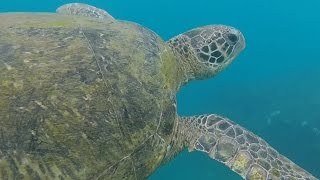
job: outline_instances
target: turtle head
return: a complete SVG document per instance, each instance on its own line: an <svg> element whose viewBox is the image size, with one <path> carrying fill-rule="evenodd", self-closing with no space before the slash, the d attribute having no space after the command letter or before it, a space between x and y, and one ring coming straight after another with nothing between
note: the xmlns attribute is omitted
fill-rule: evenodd
<svg viewBox="0 0 320 180"><path fill-rule="evenodd" d="M193 79L203 79L211 77L215 75L222 70L233 61L238 54L245 48L245 40L241 32L233 27L221 25L210 25L207 26L196 28L170 39L168 43L175 55L178 62L178 66L180 71L183 75L182 83L185 83Z"/></svg>

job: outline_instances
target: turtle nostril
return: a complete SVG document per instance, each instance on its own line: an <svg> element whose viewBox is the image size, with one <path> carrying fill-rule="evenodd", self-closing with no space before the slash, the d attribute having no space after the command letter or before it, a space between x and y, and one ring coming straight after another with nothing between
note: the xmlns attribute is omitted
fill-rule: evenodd
<svg viewBox="0 0 320 180"><path fill-rule="evenodd" d="M232 42L235 43L239 40L238 39L237 35L229 33L230 34L227 34L228 39Z"/></svg>

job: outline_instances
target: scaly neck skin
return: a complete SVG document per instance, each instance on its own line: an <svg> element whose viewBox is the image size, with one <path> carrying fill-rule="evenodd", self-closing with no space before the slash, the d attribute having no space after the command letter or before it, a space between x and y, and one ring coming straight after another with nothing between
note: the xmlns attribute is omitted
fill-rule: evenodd
<svg viewBox="0 0 320 180"><path fill-rule="evenodd" d="M205 76L204 78L203 74L205 68L197 59L196 55L193 50L190 44L186 42L189 40L183 35L179 35L171 39L167 42L168 45L171 49L175 57L176 62L177 66L178 78L180 78L176 81L181 83L178 86L178 88L191 80L196 79L203 79L207 77Z"/></svg>
<svg viewBox="0 0 320 180"><path fill-rule="evenodd" d="M170 48L175 58L174 58L176 66L175 72L176 76L176 91L180 90L180 87L184 85L190 81L196 79L204 79L203 73L201 75L196 72L203 72L205 67L200 64L195 56L196 56L188 43L183 43L187 41L183 35L179 35L169 40L167 44ZM175 157L179 153L189 145L189 139L193 137L188 137L188 135L193 134L197 134L197 132L191 133L186 133L186 131L198 131L198 129L195 129L185 124L184 118L177 116L174 130L175 134L173 134L171 142L168 148L167 154L164 160L164 163L169 161Z"/></svg>

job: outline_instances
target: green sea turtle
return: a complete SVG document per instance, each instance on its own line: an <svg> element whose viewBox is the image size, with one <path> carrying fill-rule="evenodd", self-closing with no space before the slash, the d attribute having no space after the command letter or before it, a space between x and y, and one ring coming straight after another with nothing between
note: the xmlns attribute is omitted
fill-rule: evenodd
<svg viewBox="0 0 320 180"><path fill-rule="evenodd" d="M153 32L135 23L117 20L105 11L88 5L74 3L62 6L54 13L5 13L0 16L0 179L145 179L160 165L168 161L185 148L201 151L208 154L212 159L220 161L245 179L317 179L277 152L261 138L226 118L215 114L186 117L177 116L175 94L182 85L194 79L203 79L214 76L229 64L245 46L244 36L234 28L222 25L212 25L196 28L177 36L165 42Z"/></svg>

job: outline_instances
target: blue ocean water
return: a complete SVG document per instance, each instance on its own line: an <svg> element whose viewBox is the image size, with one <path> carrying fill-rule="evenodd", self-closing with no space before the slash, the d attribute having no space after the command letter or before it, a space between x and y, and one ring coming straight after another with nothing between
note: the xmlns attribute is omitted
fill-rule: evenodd
<svg viewBox="0 0 320 180"><path fill-rule="evenodd" d="M220 0L161 0L157 1L143 0L130 1L126 0L81 0L80 2L87 3L105 9L116 18L137 22L153 30L166 40L178 34L195 27L210 24L224 24L236 27L242 31L246 38L247 46L245 50L230 67L214 78L203 81L194 81L182 88L178 95L178 114L183 115L190 115L208 113L217 113L226 116L262 137L280 152L316 176L320 179L320 19L320 1L316 0L299 1L295 0L249 0L245 1L233 0L226 1ZM174 160L158 169L149 179L153 180L172 179L226 179L235 180L241 178L222 165L210 159L204 154L195 152L191 153L184 151ZM59 0L50 1L36 0L0 0L0 12L17 11L54 11L60 5L75 1Z"/></svg>

